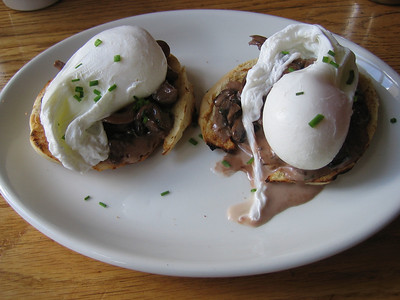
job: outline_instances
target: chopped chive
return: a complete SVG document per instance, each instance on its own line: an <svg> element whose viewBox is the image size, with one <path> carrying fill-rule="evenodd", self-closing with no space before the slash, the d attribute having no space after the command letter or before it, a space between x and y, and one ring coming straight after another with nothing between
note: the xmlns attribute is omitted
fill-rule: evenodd
<svg viewBox="0 0 400 300"><path fill-rule="evenodd" d="M110 92L117 88L117 86L118 85L114 84L108 88L109 93Z"/></svg>
<svg viewBox="0 0 400 300"><path fill-rule="evenodd" d="M294 68L290 67L288 69L289 72L294 72L296 70Z"/></svg>
<svg viewBox="0 0 400 300"><path fill-rule="evenodd" d="M163 196L167 195L171 192L168 190L167 190L163 192L159 195Z"/></svg>
<svg viewBox="0 0 400 300"><path fill-rule="evenodd" d="M65 140L65 134L60 138L63 140Z"/></svg>
<svg viewBox="0 0 400 300"><path fill-rule="evenodd" d="M115 55L114 58L114 62L119 62L121 60L121 56L119 55Z"/></svg>
<svg viewBox="0 0 400 300"><path fill-rule="evenodd" d="M353 83L355 76L354 70L350 70L348 79L347 79L346 83L347 85L351 85Z"/></svg>
<svg viewBox="0 0 400 300"><path fill-rule="evenodd" d="M336 54L336 53L331 50L330 51L329 49L328 54L334 57Z"/></svg>
<svg viewBox="0 0 400 300"><path fill-rule="evenodd" d="M315 127L324 119L324 115L320 114L318 114L308 123L310 127L314 128Z"/></svg>
<svg viewBox="0 0 400 300"><path fill-rule="evenodd" d="M95 89L94 88L93 93L97 95L101 95L101 92L99 90Z"/></svg>
<svg viewBox="0 0 400 300"><path fill-rule="evenodd" d="M143 120L143 124L146 124L148 122L149 118L145 115L144 114L143 118L142 122Z"/></svg>
<svg viewBox="0 0 400 300"><path fill-rule="evenodd" d="M330 62L330 58L328 56L324 56L322 60L324 63L329 63Z"/></svg>
<svg viewBox="0 0 400 300"><path fill-rule="evenodd" d="M227 167L227 168L231 167L231 165L228 161L224 160L221 161L223 162L221 162L223 166Z"/></svg>
<svg viewBox="0 0 400 300"><path fill-rule="evenodd" d="M390 119L390 123L394 124L395 123L397 122L397 119L394 117Z"/></svg>
<svg viewBox="0 0 400 300"><path fill-rule="evenodd" d="M296 96L303 95L304 93L304 91L300 91L302 92L298 92L297 91Z"/></svg>
<svg viewBox="0 0 400 300"><path fill-rule="evenodd" d="M99 202L99 205L105 208L109 206L108 205L102 202Z"/></svg>
<svg viewBox="0 0 400 300"><path fill-rule="evenodd" d="M92 197L89 195L85 197L84 200L86 201L90 199Z"/></svg>
<svg viewBox="0 0 400 300"><path fill-rule="evenodd" d="M138 111L140 108L149 103L149 100L147 100L143 98L139 98L135 96L134 97L135 101L133 106L133 111Z"/></svg>
<svg viewBox="0 0 400 300"><path fill-rule="evenodd" d="M103 42L99 39L96 39L96 41L94 43L95 46L97 47Z"/></svg>
<svg viewBox="0 0 400 300"><path fill-rule="evenodd" d="M76 93L73 97L79 102L81 102L82 98L78 95Z"/></svg>
<svg viewBox="0 0 400 300"><path fill-rule="evenodd" d="M328 56L324 56L322 60L325 63L327 63L335 67L336 68L340 67L339 66L335 61L331 60Z"/></svg>
<svg viewBox="0 0 400 300"><path fill-rule="evenodd" d="M74 79L72 79L71 82L76 82L81 80L78 78Z"/></svg>
<svg viewBox="0 0 400 300"><path fill-rule="evenodd" d="M78 64L76 67L75 65L75 69L80 68L78 67L82 66L82 63Z"/></svg>
<svg viewBox="0 0 400 300"><path fill-rule="evenodd" d="M252 164L254 161L254 157L252 157L245 163L248 165Z"/></svg>
<svg viewBox="0 0 400 300"><path fill-rule="evenodd" d="M192 145L197 145L198 143L198 141L196 139L192 138L190 138L189 141Z"/></svg>
<svg viewBox="0 0 400 300"><path fill-rule="evenodd" d="M83 98L84 95L83 88L79 86L78 86L76 87L75 88L75 92L78 93L80 94L78 95L74 95L80 98Z"/></svg>
<svg viewBox="0 0 400 300"><path fill-rule="evenodd" d="M203 135L201 133L197 136L201 139L203 139Z"/></svg>
<svg viewBox="0 0 400 300"><path fill-rule="evenodd" d="M254 188L250 190L252 193L256 192L257 190L258 189Z"/></svg>
<svg viewBox="0 0 400 300"><path fill-rule="evenodd" d="M289 54L289 51L281 51L282 54L285 55Z"/></svg>
<svg viewBox="0 0 400 300"><path fill-rule="evenodd" d="M96 96L93 100L95 101L93 102L97 102L101 99L101 95Z"/></svg>
<svg viewBox="0 0 400 300"><path fill-rule="evenodd" d="M89 86L97 86L99 82L98 80L94 80L89 82Z"/></svg>
<svg viewBox="0 0 400 300"><path fill-rule="evenodd" d="M331 61L328 63L330 64L336 68L339 68L339 64L335 63L337 62Z"/></svg>

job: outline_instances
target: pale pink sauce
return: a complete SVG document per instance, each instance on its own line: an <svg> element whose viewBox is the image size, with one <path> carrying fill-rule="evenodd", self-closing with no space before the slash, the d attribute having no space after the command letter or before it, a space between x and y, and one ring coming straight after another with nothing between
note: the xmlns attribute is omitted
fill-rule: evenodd
<svg viewBox="0 0 400 300"><path fill-rule="evenodd" d="M322 190L324 185L312 185L304 183L305 175L303 171L288 166L277 157L271 150L266 140L263 136L262 128L257 133L257 141L263 165L263 173L267 176L271 174L278 168L284 171L289 179L298 181L296 183L274 182L267 182L267 187L265 194L268 200L266 204L261 211L261 217L257 220L252 220L247 216L253 201L250 196L247 201L231 206L228 210L228 218L239 223L254 226L259 226L267 222L276 215L290 207L296 206L307 202L312 199ZM224 166L221 161L216 164L215 169L217 172L229 176L238 171L242 171L246 173L251 183L253 183L253 172L252 165L247 163L251 158L247 149L247 145L242 144L240 150L233 154L226 154L223 160L229 163L229 167Z"/></svg>

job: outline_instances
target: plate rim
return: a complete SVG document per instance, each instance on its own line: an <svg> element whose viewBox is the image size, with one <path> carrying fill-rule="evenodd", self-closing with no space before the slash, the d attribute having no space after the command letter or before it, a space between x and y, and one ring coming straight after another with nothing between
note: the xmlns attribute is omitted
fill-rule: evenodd
<svg viewBox="0 0 400 300"><path fill-rule="evenodd" d="M382 221L382 223L373 230L344 247L339 245L328 252L324 253L318 257L311 256L296 263L288 262L287 265L274 266L267 269L262 265L253 265L252 269L244 269L239 265L235 267L218 269L211 271L196 265L197 269L187 269L187 262L185 261L182 266L175 262L175 266L171 268L165 265L160 267L159 262L148 263L144 265L138 265L133 268L127 265L123 262L111 259L104 259L103 255L99 253L91 253L81 244L77 245L75 240L73 248L67 241L75 238L67 236L67 232L59 231L65 235L61 238L57 234L57 230L50 230L46 220L38 221L38 217L33 215L24 207L23 203L14 192L14 190L9 188L3 177L0 173L0 191L6 201L18 214L35 228L51 239L69 249L91 258L117 266L144 272L176 276L201 277L221 277L251 275L274 272L293 268L321 260L350 248L363 241L373 235L395 219L400 212L400 209L387 219ZM180 10L176 10L148 13L115 20L89 28L78 33L74 34L44 50L27 63L12 76L0 93L0 99L2 99L4 94L17 82L20 75L28 68L29 64L43 56L46 56L47 52L63 43L68 43L71 39L106 28L113 24L123 23L136 18L142 18L150 15L154 15L176 13L195 12L200 14L213 12L216 13L232 13L254 15L259 15L267 18L274 19L289 23L302 23L297 21L278 16L261 13L245 11L217 9L184 9ZM377 57L368 50L342 37L335 35L337 37L356 47L376 58L383 65L390 71L387 75L392 78L399 75L385 62ZM393 80L397 85L400 81Z"/></svg>

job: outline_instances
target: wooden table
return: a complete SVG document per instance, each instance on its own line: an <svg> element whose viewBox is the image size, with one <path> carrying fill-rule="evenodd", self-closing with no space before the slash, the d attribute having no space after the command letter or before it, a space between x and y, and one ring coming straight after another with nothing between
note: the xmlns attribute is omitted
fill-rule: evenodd
<svg viewBox="0 0 400 300"><path fill-rule="evenodd" d="M93 299L172 298L195 298L234 299L242 298L289 299L336 299L340 298L359 299L400 299L400 218L366 241L353 248L335 256L313 264L282 272L248 277L212 279L180 278L148 274L119 268L85 257L59 245L42 234L27 223L0 197L0 299L46 298L57 299ZM0 2L0 88L4 87L13 75L25 64L38 54L54 44L76 33L99 24L125 17L158 11L199 8L244 10L274 15L311 23L317 23L369 50L389 64L396 72L400 73L400 7L380 5L366 0L342 0L320 1L307 0L265 1L202 0L194 2L178 0L162 1L158 0L132 1L64 0L43 10L28 12L12 11Z"/></svg>

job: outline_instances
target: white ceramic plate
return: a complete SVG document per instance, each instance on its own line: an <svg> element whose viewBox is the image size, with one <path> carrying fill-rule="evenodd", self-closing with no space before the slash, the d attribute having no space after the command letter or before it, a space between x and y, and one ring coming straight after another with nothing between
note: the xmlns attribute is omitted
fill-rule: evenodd
<svg viewBox="0 0 400 300"><path fill-rule="evenodd" d="M399 124L390 124L389 119L397 116L400 121L400 78L390 67L369 52L339 37L340 42L354 50L360 66L376 80L376 86L382 99L379 126L371 147L353 170L328 186L312 202L284 211L262 227L251 228L228 221L225 213L229 206L242 201L248 196L250 187L243 173L229 178L224 178L211 172L211 167L222 157L221 153L211 151L202 143L195 146L186 141L200 133L198 128L191 128L174 151L165 158L158 154L145 162L114 171L96 172L80 175L39 157L30 147L28 120L33 101L44 84L57 73L52 64L55 59L66 60L90 37L101 30L123 24L135 24L146 28L157 39L167 40L174 53L187 68L189 76L196 86L196 94L199 98L221 76L239 63L257 56L258 48L248 45L249 35L258 34L268 36L294 21L266 15L231 11L188 10L164 12L132 17L105 24L73 36L43 52L20 70L2 91L0 106L0 176L1 192L13 208L25 219L43 233L59 243L84 255L118 266L153 273L184 276L232 276L265 273L291 268L322 259L346 249L367 238L392 220L400 212L400 197L398 191L400 161ZM169 195L161 197L160 192L171 190ZM100 201L108 204L107 209L99 205ZM92 196L89 201L83 199L88 195Z"/></svg>

